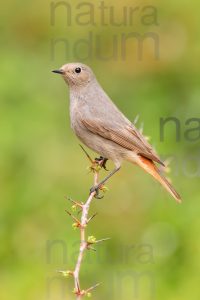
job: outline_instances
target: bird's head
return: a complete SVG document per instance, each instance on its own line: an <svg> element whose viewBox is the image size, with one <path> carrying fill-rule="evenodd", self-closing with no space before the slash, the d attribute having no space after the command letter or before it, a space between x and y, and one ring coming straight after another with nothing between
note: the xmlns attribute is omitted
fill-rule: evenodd
<svg viewBox="0 0 200 300"><path fill-rule="evenodd" d="M62 76L65 81L70 87L73 86L82 86L86 85L94 79L95 77L91 69L87 66L81 63L70 63L63 65L60 69L51 71L53 72L62 75Z"/></svg>

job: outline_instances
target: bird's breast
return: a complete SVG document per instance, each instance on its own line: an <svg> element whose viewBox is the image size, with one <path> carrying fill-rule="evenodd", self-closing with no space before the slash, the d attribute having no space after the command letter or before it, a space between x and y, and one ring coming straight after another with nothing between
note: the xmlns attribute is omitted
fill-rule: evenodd
<svg viewBox="0 0 200 300"><path fill-rule="evenodd" d="M79 135L79 131L80 131L82 126L81 121L84 110L83 107L83 102L79 99L73 98L75 97L71 97L70 100L70 117L71 127L76 134L77 135Z"/></svg>

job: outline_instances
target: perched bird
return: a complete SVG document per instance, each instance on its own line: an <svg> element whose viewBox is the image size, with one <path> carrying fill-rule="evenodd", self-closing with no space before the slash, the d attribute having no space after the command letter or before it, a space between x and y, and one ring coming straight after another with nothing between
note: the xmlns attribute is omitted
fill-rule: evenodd
<svg viewBox="0 0 200 300"><path fill-rule="evenodd" d="M89 191L94 192L98 195L99 188L115 173L120 169L123 159L137 165L138 165L151 175L175 198L177 202L181 202L181 197L172 186L169 181L165 178L156 164L164 165L155 151L139 131L122 113L111 100L102 88L91 69L87 66L81 63L70 63L64 65L58 70L51 71L61 75L69 87L70 95L70 111L71 127L79 139L87 146L99 154L100 154L105 163L109 159L115 163L115 169L109 175L96 186Z"/></svg>

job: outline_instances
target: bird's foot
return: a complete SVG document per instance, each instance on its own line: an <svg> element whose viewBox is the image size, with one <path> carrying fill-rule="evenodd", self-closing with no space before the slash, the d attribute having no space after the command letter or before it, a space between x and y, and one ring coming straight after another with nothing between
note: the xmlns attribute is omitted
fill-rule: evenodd
<svg viewBox="0 0 200 300"><path fill-rule="evenodd" d="M102 168L104 168L104 170L108 171L107 167L106 169L106 164L108 160L108 159L101 156L99 158L95 158L95 162Z"/></svg>
<svg viewBox="0 0 200 300"><path fill-rule="evenodd" d="M104 184L100 183L98 185L94 186L90 189L90 195L95 192L94 198L95 197L97 199L101 199L105 196L101 195L103 196L99 196L99 191L103 191L101 192L105 193L109 190L108 189Z"/></svg>
<svg viewBox="0 0 200 300"><path fill-rule="evenodd" d="M90 190L90 195L95 192L94 198L95 197L97 199L101 199L105 196L99 196L99 191L101 187L98 185L97 186L93 186Z"/></svg>

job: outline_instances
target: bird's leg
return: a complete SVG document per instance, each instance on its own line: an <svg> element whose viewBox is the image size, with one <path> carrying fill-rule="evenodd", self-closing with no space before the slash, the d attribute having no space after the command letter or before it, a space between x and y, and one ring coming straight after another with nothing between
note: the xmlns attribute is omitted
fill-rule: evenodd
<svg viewBox="0 0 200 300"><path fill-rule="evenodd" d="M94 192L95 190L95 193L96 191L95 198L100 199L104 197L102 196L103 197L99 197L99 190L104 183L110 178L118 171L119 171L120 167L116 167L113 171L100 182L99 181L98 185L94 186L90 189L90 194Z"/></svg>
<svg viewBox="0 0 200 300"><path fill-rule="evenodd" d="M106 168L106 164L108 160L108 159L101 156L99 158L95 158L95 162L96 162L107 171L109 170Z"/></svg>

